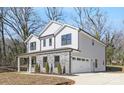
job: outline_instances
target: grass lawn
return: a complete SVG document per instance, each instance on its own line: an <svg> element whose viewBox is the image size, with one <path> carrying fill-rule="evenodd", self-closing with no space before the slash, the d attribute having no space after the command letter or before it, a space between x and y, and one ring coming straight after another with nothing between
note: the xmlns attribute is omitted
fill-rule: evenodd
<svg viewBox="0 0 124 93"><path fill-rule="evenodd" d="M7 72L5 73L0 73L0 85L55 85L59 84L57 85L62 84L72 84L75 82L72 80L60 77L49 76L35 75L20 74L13 72Z"/></svg>

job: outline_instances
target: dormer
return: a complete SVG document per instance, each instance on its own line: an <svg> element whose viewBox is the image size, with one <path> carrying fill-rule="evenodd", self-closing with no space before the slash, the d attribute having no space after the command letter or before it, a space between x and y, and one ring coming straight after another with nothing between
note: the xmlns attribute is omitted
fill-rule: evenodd
<svg viewBox="0 0 124 93"><path fill-rule="evenodd" d="M57 31L64 25L55 21L50 21L42 31L39 36L39 37L43 37L52 35Z"/></svg>
<svg viewBox="0 0 124 93"><path fill-rule="evenodd" d="M56 32L60 31L58 30L62 28L63 24L59 23L55 21L50 21L48 24L43 30L40 34L39 37L41 41L41 51L44 50L48 50L56 48L55 47L55 37L54 37Z"/></svg>

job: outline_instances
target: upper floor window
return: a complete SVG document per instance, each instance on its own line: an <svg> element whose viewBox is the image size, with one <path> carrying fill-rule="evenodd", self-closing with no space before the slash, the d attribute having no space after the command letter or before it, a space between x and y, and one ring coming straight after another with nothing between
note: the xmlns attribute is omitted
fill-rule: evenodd
<svg viewBox="0 0 124 93"><path fill-rule="evenodd" d="M92 38L92 46L94 46L94 40Z"/></svg>
<svg viewBox="0 0 124 93"><path fill-rule="evenodd" d="M49 46L52 46L52 39L50 37L49 42Z"/></svg>
<svg viewBox="0 0 124 93"><path fill-rule="evenodd" d="M62 35L61 38L61 45L67 45L71 44L71 34L65 34L67 35Z"/></svg>
<svg viewBox="0 0 124 93"><path fill-rule="evenodd" d="M31 42L30 45L30 50L36 50L36 42Z"/></svg>
<svg viewBox="0 0 124 93"><path fill-rule="evenodd" d="M43 47L47 46L46 45L46 39L44 39L43 42Z"/></svg>

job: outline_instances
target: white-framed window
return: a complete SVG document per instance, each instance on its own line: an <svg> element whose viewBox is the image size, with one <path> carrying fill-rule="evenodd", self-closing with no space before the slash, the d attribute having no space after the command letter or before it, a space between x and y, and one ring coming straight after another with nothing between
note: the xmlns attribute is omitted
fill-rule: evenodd
<svg viewBox="0 0 124 93"><path fill-rule="evenodd" d="M71 36L71 32L70 34L62 35L61 38L61 45L70 45L72 41L71 38L72 40Z"/></svg>
<svg viewBox="0 0 124 93"><path fill-rule="evenodd" d="M92 38L92 46L94 46L94 40Z"/></svg>
<svg viewBox="0 0 124 93"><path fill-rule="evenodd" d="M60 60L60 56L56 55L58 56L54 56L54 67L57 67L58 63L59 65Z"/></svg>
<svg viewBox="0 0 124 93"><path fill-rule="evenodd" d="M30 50L36 50L36 42L31 42L30 45Z"/></svg>
<svg viewBox="0 0 124 93"><path fill-rule="evenodd" d="M32 67L35 67L36 63L36 56L33 56L31 60L32 64Z"/></svg>
<svg viewBox="0 0 124 93"><path fill-rule="evenodd" d="M43 66L44 68L47 62L47 56L44 56L43 59Z"/></svg>
<svg viewBox="0 0 124 93"><path fill-rule="evenodd" d="M104 59L103 61L103 65L105 65Z"/></svg>
<svg viewBox="0 0 124 93"><path fill-rule="evenodd" d="M74 57L72 57L72 60L76 60L76 58Z"/></svg>
<svg viewBox="0 0 124 93"><path fill-rule="evenodd" d="M46 39L44 39L43 42L43 47L47 46L46 45Z"/></svg>
<svg viewBox="0 0 124 93"><path fill-rule="evenodd" d="M78 61L82 60L80 59L82 58L77 58Z"/></svg>
<svg viewBox="0 0 124 93"><path fill-rule="evenodd" d="M90 59L86 59L87 63L89 60Z"/></svg>
<svg viewBox="0 0 124 93"><path fill-rule="evenodd" d="M50 38L49 41L49 46L52 46L52 38Z"/></svg>

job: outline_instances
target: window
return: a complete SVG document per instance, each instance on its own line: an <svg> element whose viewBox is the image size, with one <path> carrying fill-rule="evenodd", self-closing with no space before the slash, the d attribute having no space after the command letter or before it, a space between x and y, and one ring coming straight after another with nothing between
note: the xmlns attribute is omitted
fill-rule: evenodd
<svg viewBox="0 0 124 93"><path fill-rule="evenodd" d="M103 61L103 66L104 64L104 59Z"/></svg>
<svg viewBox="0 0 124 93"><path fill-rule="evenodd" d="M47 61L47 57L43 57L43 67L45 67Z"/></svg>
<svg viewBox="0 0 124 93"><path fill-rule="evenodd" d="M44 39L43 42L43 47L47 46L46 45L46 39Z"/></svg>
<svg viewBox="0 0 124 93"><path fill-rule="evenodd" d="M49 46L52 46L52 39L50 37L49 42Z"/></svg>
<svg viewBox="0 0 124 93"><path fill-rule="evenodd" d="M71 34L65 34L67 35L62 35L61 38L61 45L67 45L71 44Z"/></svg>
<svg viewBox="0 0 124 93"><path fill-rule="evenodd" d="M86 61L89 61L87 58Z"/></svg>
<svg viewBox="0 0 124 93"><path fill-rule="evenodd" d="M82 58L77 58L78 61L82 60L80 59Z"/></svg>
<svg viewBox="0 0 124 93"><path fill-rule="evenodd" d="M58 56L54 56L54 60L55 64L54 62L54 67L58 67L57 66L60 60L60 57Z"/></svg>
<svg viewBox="0 0 124 93"><path fill-rule="evenodd" d="M36 50L36 42L31 42L30 45L30 50Z"/></svg>
<svg viewBox="0 0 124 93"><path fill-rule="evenodd" d="M34 67L36 63L36 57L34 55L32 58L32 67Z"/></svg>
<svg viewBox="0 0 124 93"><path fill-rule="evenodd" d="M92 38L92 46L94 46L94 40Z"/></svg>
<svg viewBox="0 0 124 93"><path fill-rule="evenodd" d="M82 61L85 61L85 59L82 59Z"/></svg>
<svg viewBox="0 0 124 93"><path fill-rule="evenodd" d="M74 60L76 60L76 58L74 57L71 58Z"/></svg>
<svg viewBox="0 0 124 93"><path fill-rule="evenodd" d="M97 62L99 61L96 59L95 60L95 65L96 69L98 66Z"/></svg>

